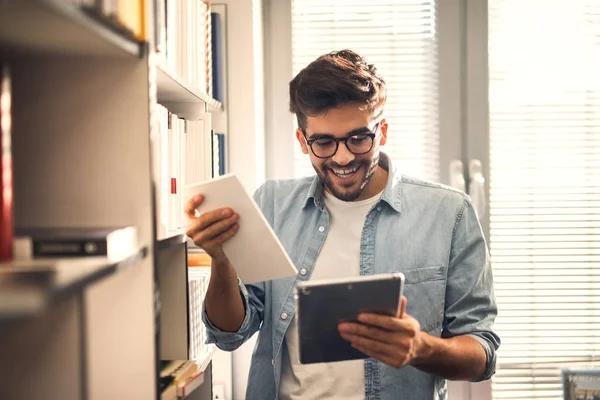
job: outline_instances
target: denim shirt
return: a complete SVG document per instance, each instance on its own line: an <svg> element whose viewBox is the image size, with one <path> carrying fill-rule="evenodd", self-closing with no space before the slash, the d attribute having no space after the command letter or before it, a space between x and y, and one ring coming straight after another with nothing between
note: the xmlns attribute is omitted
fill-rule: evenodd
<svg viewBox="0 0 600 400"><path fill-rule="evenodd" d="M384 193L367 215L362 234L360 257L360 275L367 275L399 271L405 274L406 311L420 323L422 331L438 337L448 338L459 335L469 335L480 343L486 353L487 361L485 374L479 380L489 379L494 373L500 338L491 330L497 311L493 287L493 278L484 236L469 197L463 193L444 186L395 174L388 157L382 153L380 165L390 171ZM281 375L282 351L286 351L285 334L295 311L293 288L297 281L308 280L328 232L328 213L324 205L323 187L316 176L302 179L267 181L256 191L254 198L298 270L297 276L251 285L239 284L245 308L245 319L237 332L223 332L211 324L204 309L203 317L207 330L209 342L226 351L234 351L259 330L259 336L252 358L246 400L277 400ZM371 400L414 399L447 399L446 380L409 366L398 369L369 358L365 360L365 398Z"/></svg>

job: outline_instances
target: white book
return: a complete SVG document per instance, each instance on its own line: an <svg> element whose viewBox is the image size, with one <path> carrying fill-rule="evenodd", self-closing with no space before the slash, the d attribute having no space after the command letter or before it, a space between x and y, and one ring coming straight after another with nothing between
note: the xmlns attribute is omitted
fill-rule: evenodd
<svg viewBox="0 0 600 400"><path fill-rule="evenodd" d="M185 198L188 199L197 194L203 194L205 198L204 202L197 208L199 214L225 207L230 207L240 215L238 233L224 244L223 250L243 282L248 284L293 276L297 275L297 270L284 248L255 202L245 189L235 174L229 174L186 188Z"/></svg>

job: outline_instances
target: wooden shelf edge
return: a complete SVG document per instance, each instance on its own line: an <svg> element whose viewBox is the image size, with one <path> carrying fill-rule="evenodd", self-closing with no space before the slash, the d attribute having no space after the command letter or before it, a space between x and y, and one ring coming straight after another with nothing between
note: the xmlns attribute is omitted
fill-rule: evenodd
<svg viewBox="0 0 600 400"><path fill-rule="evenodd" d="M101 18L93 15L90 11L71 3L60 0L14 0L0 3L0 44L5 45L10 49L28 54L35 53L55 52L59 53L108 55L142 57L145 48L144 43L127 37L115 28L101 22Z"/></svg>
<svg viewBox="0 0 600 400"><path fill-rule="evenodd" d="M0 323L29 318L43 312L59 301L81 291L91 284L138 263L148 255L148 247L143 247L128 256L116 261L103 257L86 257L62 259L38 259L0 264L0 282L4 281L4 285L0 285Z"/></svg>
<svg viewBox="0 0 600 400"><path fill-rule="evenodd" d="M189 84L170 71L164 63L160 62L156 65L157 77L157 97L158 103L169 109L173 113L185 118L185 115L179 114L191 114L204 112L204 105L210 111L221 111L224 109L223 104L212 98L205 92Z"/></svg>
<svg viewBox="0 0 600 400"><path fill-rule="evenodd" d="M179 232L168 233L166 237L157 239L157 248L160 250L169 248L173 246L183 244L187 242L187 237L183 231Z"/></svg>

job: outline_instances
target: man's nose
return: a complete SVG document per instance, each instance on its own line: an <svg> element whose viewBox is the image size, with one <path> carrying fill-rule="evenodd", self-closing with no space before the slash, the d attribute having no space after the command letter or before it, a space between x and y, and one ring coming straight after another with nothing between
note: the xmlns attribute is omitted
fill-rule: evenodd
<svg viewBox="0 0 600 400"><path fill-rule="evenodd" d="M343 166L348 164L354 160L355 159L355 155L349 151L345 143L344 142L340 142L336 153L332 158L333 161L339 165Z"/></svg>

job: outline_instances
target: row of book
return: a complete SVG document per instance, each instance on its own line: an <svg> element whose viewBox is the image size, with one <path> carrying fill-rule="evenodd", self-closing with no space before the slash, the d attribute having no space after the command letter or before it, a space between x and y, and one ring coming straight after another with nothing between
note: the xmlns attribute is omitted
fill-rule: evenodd
<svg viewBox="0 0 600 400"><path fill-rule="evenodd" d="M205 326L202 320L202 304L205 298L208 287L210 276L210 268L189 267L188 271L189 315L189 322L190 352L189 357L193 360L205 360L209 358L213 348L213 344L206 344L207 339Z"/></svg>
<svg viewBox="0 0 600 400"><path fill-rule="evenodd" d="M156 104L156 126L152 140L154 171L154 178L157 195L157 224L159 237L165 237L186 227L187 223L187 217L184 211L184 205L189 195L185 190L189 187L225 173L225 136L215 132L211 129L210 114L206 113L202 119L190 121L181 119L161 105Z"/></svg>
<svg viewBox="0 0 600 400"><path fill-rule="evenodd" d="M203 91L212 96L212 38L210 1L194 0L158 0L156 13L155 28L156 51L163 63L167 65L168 70L188 84Z"/></svg>

